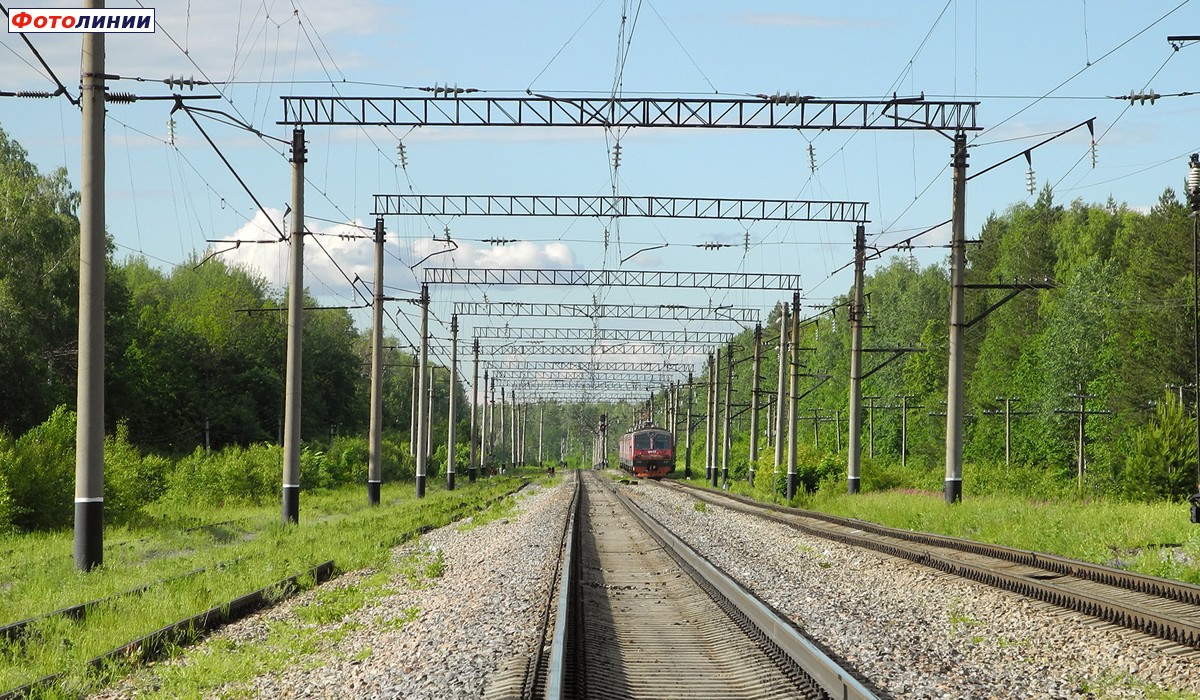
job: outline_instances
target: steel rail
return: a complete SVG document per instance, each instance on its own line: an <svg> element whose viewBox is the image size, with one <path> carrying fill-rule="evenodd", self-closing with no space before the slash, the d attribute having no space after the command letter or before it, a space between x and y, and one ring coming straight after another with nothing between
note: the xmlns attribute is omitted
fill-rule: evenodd
<svg viewBox="0 0 1200 700"><path fill-rule="evenodd" d="M847 700L873 700L879 697L798 630L793 622L751 592L684 542L651 515L640 509L626 496L617 492L620 500L647 531L661 543L671 555L684 563L741 613L750 624L758 630L815 681L832 698Z"/></svg>
<svg viewBox="0 0 1200 700"><path fill-rule="evenodd" d="M891 528L864 521L763 503L735 494L716 494L710 490L676 482L669 485L707 502L737 509L783 524L811 535L877 551L1088 615L1186 646L1200 649L1200 587L1185 583L1111 568L1058 556L951 537ZM1146 599L1136 603L1123 602L1088 591L1072 590L1073 579L1110 586L1114 592L1161 599L1171 611L1146 608ZM1049 576L1015 574L972 563L960 556L944 555L929 550L934 547L1004 562L1008 570L1014 564L1040 570ZM1189 616L1178 609L1178 604L1194 606Z"/></svg>

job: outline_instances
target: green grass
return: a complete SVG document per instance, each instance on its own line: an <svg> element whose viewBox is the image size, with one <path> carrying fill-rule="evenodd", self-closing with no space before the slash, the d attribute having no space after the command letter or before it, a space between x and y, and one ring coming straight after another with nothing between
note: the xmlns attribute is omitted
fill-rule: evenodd
<svg viewBox="0 0 1200 700"><path fill-rule="evenodd" d="M1187 504L1164 502L1148 503L1109 499L1082 499L1075 496L1073 488L1065 490L1059 499L1023 497L1018 495L966 494L961 502L947 506L941 493L911 488L866 492L852 496L845 493L844 480L824 482L822 488L812 494L798 493L791 506L874 522L887 526L946 535L1058 555L1121 568L1146 574L1200 584L1200 525L1190 524ZM772 496L768 486L757 485L753 490L736 481L730 491L765 501L788 505L781 495ZM689 483L707 488L702 478Z"/></svg>
<svg viewBox="0 0 1200 700"><path fill-rule="evenodd" d="M128 672L124 664L99 675L81 672L82 663L157 629L332 559L339 571L373 568L378 572L357 586L320 592L317 603L304 607L300 618L314 624L341 620L360 607L383 586L391 570L390 551L423 525L441 526L471 514L516 487L518 479L494 478L450 492L432 488L425 499L417 500L409 484L385 486L381 507L367 508L361 485L301 497L300 526L280 526L277 506L237 510L235 516L261 525L241 536L214 541L210 531L201 530L181 537L175 529L180 522L231 520L227 512L184 514L154 528L123 532L113 539L138 542L136 546L118 547L108 538L104 566L88 575L74 571L71 558L72 532L0 540L0 551L12 551L4 560L25 563L12 568L0 588L0 625L41 614L66 606L119 592L206 565L206 572L159 585L144 595L119 597L95 608L82 623L54 616L37 621L21 643L0 643L0 691L20 686L43 676L64 671L72 675L46 697L71 696L102 685L107 678ZM445 563L432 554L417 573L423 581L440 575ZM289 644L317 643L282 627L277 632ZM259 650L264 663L274 652ZM155 554L147 560L137 558L148 551ZM218 562L235 562L220 568Z"/></svg>
<svg viewBox="0 0 1200 700"><path fill-rule="evenodd" d="M1038 501L1012 496L974 496L952 506L945 503L941 494L892 492L856 495L819 493L804 507L906 529L938 533L1112 565L1147 574L1200 584L1200 527L1189 522L1186 506L1172 503L1136 503L1116 501Z"/></svg>

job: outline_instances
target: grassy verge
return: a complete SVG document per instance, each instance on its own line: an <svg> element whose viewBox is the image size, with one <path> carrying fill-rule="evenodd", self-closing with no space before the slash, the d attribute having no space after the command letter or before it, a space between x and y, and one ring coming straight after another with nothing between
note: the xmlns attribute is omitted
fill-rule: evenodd
<svg viewBox="0 0 1200 700"><path fill-rule="evenodd" d="M1200 584L1200 526L1189 523L1186 503L1140 503L1115 500L1087 500L1068 497L1052 500L1000 495L968 495L959 503L949 507L940 493L903 489L863 493L853 496L844 493L844 482L826 486L811 494L798 494L792 506L879 523L888 526L953 536L1075 558L1157 576ZM743 482L733 483L731 491L762 500L786 504L782 497L772 497L768 487L750 490ZM686 483L708 488L702 474Z"/></svg>
<svg viewBox="0 0 1200 700"><path fill-rule="evenodd" d="M70 557L43 555L40 565L14 568L0 593L0 606L6 623L111 594L203 566L210 567L204 573L159 585L144 595L119 597L94 609L83 622L53 617L36 622L22 641L0 643L0 690L14 688L55 672L71 674L51 695L74 696L102 684L105 678L128 671L123 667L98 676L78 671L86 661L156 629L282 579L332 558L341 571L388 566L389 550L423 527L436 527L473 514L515 488L516 478L494 478L452 491L432 489L424 500L414 498L411 485L399 484L383 491L384 506L367 509L362 487L350 487L301 499L301 526L279 526L277 505L247 514L246 518L274 518L251 537L235 537L217 548L198 535L181 538L172 530L130 531L129 538L142 544L127 549L113 546L103 568L89 574L75 573ZM70 551L72 534L66 532L35 538L53 554L55 549ZM0 544L29 561L34 557L27 542L15 538ZM164 556L139 559L135 554L159 550ZM194 514L217 522L230 519L216 514ZM214 564L233 561L222 568Z"/></svg>

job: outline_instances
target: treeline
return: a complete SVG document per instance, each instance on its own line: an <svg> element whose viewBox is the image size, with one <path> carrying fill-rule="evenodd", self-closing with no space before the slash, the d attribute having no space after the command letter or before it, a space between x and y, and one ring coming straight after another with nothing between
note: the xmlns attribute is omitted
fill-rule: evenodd
<svg viewBox="0 0 1200 700"><path fill-rule="evenodd" d="M968 289L966 348L966 493L992 489L1046 495L1075 489L1079 407L1086 408L1084 493L1156 498L1191 494L1196 476L1191 295L1192 219L1170 189L1145 213L1114 203L1060 205L1047 189L1035 200L990 217L968 250L967 284L1051 283L1049 289L1027 290L988 313L1009 289ZM250 271L213 260L192 259L166 272L138 258L113 263L110 250L106 298L106 431L113 441L108 454L110 514L136 514L137 504L187 491L189 482L215 483L207 499L276 497L284 384L286 298ZM42 175L0 130L0 347L0 527L54 527L68 519L74 456L69 410L75 403L78 290L78 199L62 170ZM919 266L903 254L873 265L866 281L866 348L864 370L871 370L894 349L917 349L874 373L865 382L863 488L911 486L940 491L943 473L949 280L946 265ZM302 431L307 441L305 486L324 486L365 479L369 341L344 310L306 313ZM844 488L848 420L849 290L824 312L814 310L803 326L799 461L806 486ZM526 461L535 462L540 433L544 461L590 462L592 432L601 413L609 414L611 454L619 431L641 413L634 405L545 405L526 411ZM391 348L384 353L385 479L412 475L408 450L412 379L412 352ZM743 479L748 469L749 361L736 369L733 474ZM434 385L433 470L445 462L448 372L438 368ZM779 307L764 321L761 406L773 403ZM704 474L703 387L694 392L693 471ZM764 410L758 473L771 473L773 457ZM458 437L465 443L469 424L468 394L460 385ZM752 332L748 329L733 342L737 360L750 357ZM1011 414L1007 465L1004 410L1006 396ZM508 451L505 435L495 444L498 463ZM239 459L256 466L237 476Z"/></svg>
<svg viewBox="0 0 1200 700"><path fill-rule="evenodd" d="M285 384L286 298L255 273L219 260L193 258L166 272L137 257L117 263L109 249L106 288L105 430L115 440L105 458L109 516L118 517L127 509L120 503L141 504L165 493L178 464L191 460L197 449L233 454L280 442ZM25 151L0 130L0 348L0 517L0 531L12 522L24 529L59 526L69 517L74 471L74 418L63 412L75 406L77 378L79 227L76 211L79 197L70 187L64 170L42 175L28 160ZM344 309L305 312L302 432L307 441L305 486L322 486L365 478L369 396L369 340ZM413 356L392 339L385 354L384 395L386 473L412 475L408 448ZM438 368L434 385L433 453L444 464L448 392L447 370ZM248 473L261 471L272 495L278 491L282 459L258 459ZM213 501L226 498L220 464L212 463ZM242 498L261 499L261 488L248 486ZM129 484L143 485L120 496L127 471ZM463 400L457 415L470 416ZM468 425L464 417L459 434L465 437Z"/></svg>
<svg viewBox="0 0 1200 700"><path fill-rule="evenodd" d="M968 250L967 285L1051 284L1052 288L1025 290L988 313L1011 289L967 289L965 320L974 323L966 330L965 489L1002 488L1023 492L1076 492L1080 408L1086 409L1084 493L1148 498L1181 496L1196 492L1196 443L1193 407L1192 219L1169 189L1146 214L1115 203L1059 205L1046 188L1032 204L1019 204L989 218ZM863 428L864 488L885 488L902 483L940 491L945 461L949 276L945 264L922 267L902 254L874 266L863 285L867 300L864 347L883 351L864 353L864 371L870 371L898 348L916 349L864 380ZM825 478L844 490L849 376L849 292L835 299L827 313L815 312L801 330L802 392L817 386L800 404L799 431L803 468L813 481ZM776 308L764 328L763 387L773 394L780 309ZM738 418L734 471L746 473L747 415ZM749 404L749 363L739 367L735 404ZM746 331L735 340L735 358L749 357L753 333ZM1011 430L1006 464L1005 397ZM770 472L773 460L770 455L757 466ZM872 424L874 457L870 458Z"/></svg>

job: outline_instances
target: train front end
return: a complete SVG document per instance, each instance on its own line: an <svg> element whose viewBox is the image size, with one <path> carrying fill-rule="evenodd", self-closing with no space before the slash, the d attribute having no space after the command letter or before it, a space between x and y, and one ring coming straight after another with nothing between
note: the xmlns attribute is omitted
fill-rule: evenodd
<svg viewBox="0 0 1200 700"><path fill-rule="evenodd" d="M674 470L675 463L673 437L670 432L656 428L646 428L627 435L630 441L626 459L622 459L622 466L636 477L642 478L661 479Z"/></svg>

